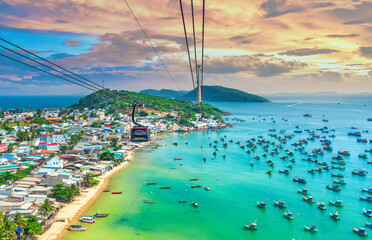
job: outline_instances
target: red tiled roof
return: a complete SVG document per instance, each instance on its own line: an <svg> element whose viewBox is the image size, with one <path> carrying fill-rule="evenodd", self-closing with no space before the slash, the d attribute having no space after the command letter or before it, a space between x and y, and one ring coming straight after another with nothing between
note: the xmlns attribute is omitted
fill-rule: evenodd
<svg viewBox="0 0 372 240"><path fill-rule="evenodd" d="M43 145L47 144L47 142L40 142L39 145Z"/></svg>
<svg viewBox="0 0 372 240"><path fill-rule="evenodd" d="M49 137L51 135L47 134L43 134L44 136Z"/></svg>

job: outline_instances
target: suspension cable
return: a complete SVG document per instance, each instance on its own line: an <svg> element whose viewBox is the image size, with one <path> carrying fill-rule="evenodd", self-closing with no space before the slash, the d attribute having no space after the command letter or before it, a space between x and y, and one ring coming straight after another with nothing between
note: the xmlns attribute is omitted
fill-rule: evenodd
<svg viewBox="0 0 372 240"><path fill-rule="evenodd" d="M192 17L193 33L194 52L195 56L195 66L196 80L198 77L198 73L197 54L196 43L195 28L194 15L194 11L193 0L191 0L191 5Z"/></svg>
<svg viewBox="0 0 372 240"><path fill-rule="evenodd" d="M184 31L186 44L188 56L189 61L190 71L192 79L193 88L194 94L194 98L196 101L196 94L194 78L193 71L192 67L190 54L188 41L186 27L184 17L183 9L182 4L182 0L179 0L180 4L181 13L182 17Z"/></svg>
<svg viewBox="0 0 372 240"><path fill-rule="evenodd" d="M204 79L203 75L204 71L204 36L205 30L204 32L205 16L205 0L203 0L203 12L202 29L202 56L201 73L201 84L203 87Z"/></svg>

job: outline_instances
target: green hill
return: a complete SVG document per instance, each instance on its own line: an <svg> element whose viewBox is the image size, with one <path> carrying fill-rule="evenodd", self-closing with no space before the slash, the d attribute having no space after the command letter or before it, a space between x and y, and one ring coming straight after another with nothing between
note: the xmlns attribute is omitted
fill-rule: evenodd
<svg viewBox="0 0 372 240"><path fill-rule="evenodd" d="M177 98L181 97L189 92L187 91L178 91L166 89L157 90L153 89L148 89L138 92L141 93L156 96L160 97L171 98Z"/></svg>
<svg viewBox="0 0 372 240"><path fill-rule="evenodd" d="M202 95L203 101L212 101L235 102L269 102L269 100L263 97L262 97L244 92L236 89L228 88L220 86L203 86L202 89ZM191 91L190 92L180 98L180 99L187 100L194 100L194 93L195 92Z"/></svg>
<svg viewBox="0 0 372 240"><path fill-rule="evenodd" d="M183 100L177 99L171 99L143 94L129 91L119 90L121 91L113 90L111 92L119 95L119 97L114 97L113 94L108 93L109 89L105 91L101 90L88 95L80 99L78 104L71 105L70 108L82 110L85 108L92 109L96 109L100 108L105 109L110 113L121 112L128 113L131 111L131 107L133 103L144 103L145 107L150 109L167 112L174 111L179 111L188 114L199 113L200 111L197 105L191 102ZM202 108L202 112L211 115L222 115L227 113L217 108L207 104L203 104Z"/></svg>

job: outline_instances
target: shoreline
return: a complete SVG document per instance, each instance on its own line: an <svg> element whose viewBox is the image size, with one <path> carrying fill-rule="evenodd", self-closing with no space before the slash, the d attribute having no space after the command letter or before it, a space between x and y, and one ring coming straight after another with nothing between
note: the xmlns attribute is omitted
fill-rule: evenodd
<svg viewBox="0 0 372 240"><path fill-rule="evenodd" d="M67 230L68 226L78 221L79 217L96 199L107 185L109 180L115 173L128 167L133 160L134 154L136 151L142 148L148 144L144 144L139 146L138 148L129 152L128 157L131 161L122 163L111 171L105 173L97 178L100 182L96 185L86 190L87 192L82 193L75 199L70 203L65 204L60 210L58 210L54 218L55 219L65 219L65 222L54 221L50 227L47 231L40 235L35 235L36 239L41 240L50 240L55 239L57 240L62 239Z"/></svg>

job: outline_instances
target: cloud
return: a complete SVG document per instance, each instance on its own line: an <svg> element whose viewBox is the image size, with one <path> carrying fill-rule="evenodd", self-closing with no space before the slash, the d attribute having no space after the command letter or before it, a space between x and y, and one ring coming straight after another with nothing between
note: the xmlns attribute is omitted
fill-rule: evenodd
<svg viewBox="0 0 372 240"><path fill-rule="evenodd" d="M310 77L310 79L320 82L337 83L339 83L343 81L343 77L340 73L336 72L326 71L318 71L317 73L313 73L309 75Z"/></svg>
<svg viewBox="0 0 372 240"><path fill-rule="evenodd" d="M297 56L306 56L322 54L328 54L340 51L332 49L328 49L308 48L303 48L301 49L290 50L283 52L279 53L279 55Z"/></svg>
<svg viewBox="0 0 372 240"><path fill-rule="evenodd" d="M322 8L329 7L337 5L336 4L332 2L321 2L317 3L314 3L310 4L310 7L313 8Z"/></svg>
<svg viewBox="0 0 372 240"><path fill-rule="evenodd" d="M303 7L300 7L292 4L288 4L286 0L268 0L260 5L261 9L265 11L266 13L264 17L267 18L277 17L283 15L290 13L300 12L304 10Z"/></svg>
<svg viewBox="0 0 372 240"><path fill-rule="evenodd" d="M357 34L354 34L340 35L335 34L331 35L326 35L326 37L335 38L351 38L356 37L361 35Z"/></svg>
<svg viewBox="0 0 372 240"><path fill-rule="evenodd" d="M356 25L366 23L366 21L358 20L355 20L351 21L343 22L344 25Z"/></svg>
<svg viewBox="0 0 372 240"><path fill-rule="evenodd" d="M79 46L83 43L81 41L73 40L68 40L64 42L65 45L70 46Z"/></svg>
<svg viewBox="0 0 372 240"><path fill-rule="evenodd" d="M371 58L372 60L372 47L367 47L363 46L359 48L359 51L361 55L367 58Z"/></svg>
<svg viewBox="0 0 372 240"><path fill-rule="evenodd" d="M244 72L253 74L257 76L264 77L268 77L281 75L283 73L287 73L293 70L299 69L308 65L297 61L269 60L264 60L258 57L249 56L248 54L243 56L230 56L218 58L208 59L205 66L205 71L210 74L231 74L240 73Z"/></svg>

